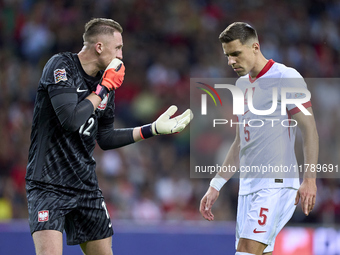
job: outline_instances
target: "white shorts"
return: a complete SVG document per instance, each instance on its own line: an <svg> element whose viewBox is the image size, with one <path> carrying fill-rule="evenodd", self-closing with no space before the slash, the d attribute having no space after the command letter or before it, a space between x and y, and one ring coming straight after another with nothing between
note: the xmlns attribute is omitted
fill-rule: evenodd
<svg viewBox="0 0 340 255"><path fill-rule="evenodd" d="M268 245L264 251L265 252L272 252L274 248L275 238L292 216L296 207L294 204L297 190L292 188L273 188L269 189L262 189L257 192L246 195L239 195L238 200L236 234L236 249L240 238L244 238L254 240Z"/></svg>

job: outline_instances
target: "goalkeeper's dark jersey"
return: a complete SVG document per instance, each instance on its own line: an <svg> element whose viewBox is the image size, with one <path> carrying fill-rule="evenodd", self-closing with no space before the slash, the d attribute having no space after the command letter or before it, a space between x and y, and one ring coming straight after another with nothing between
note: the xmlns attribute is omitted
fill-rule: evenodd
<svg viewBox="0 0 340 255"><path fill-rule="evenodd" d="M77 54L69 53L62 53L54 56L49 60L44 69L39 84L35 104L31 136L31 145L29 151L29 156L26 176L26 180L49 187L57 187L69 189L85 190L90 191L98 189L98 185L95 170L96 163L92 156L95 146L98 127L98 122L113 123L114 113L114 92L110 92L83 125L75 132L68 131L63 128L54 110L50 99L57 95L69 93L76 93L78 97L78 102L83 101L88 95L94 91L101 77L102 72L98 73L97 77L92 77L86 74L82 68L79 60ZM66 106L69 103L65 101Z"/></svg>

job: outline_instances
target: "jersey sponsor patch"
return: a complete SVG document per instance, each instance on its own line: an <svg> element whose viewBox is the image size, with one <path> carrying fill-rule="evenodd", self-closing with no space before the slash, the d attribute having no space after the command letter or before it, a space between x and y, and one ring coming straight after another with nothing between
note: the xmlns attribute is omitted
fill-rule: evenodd
<svg viewBox="0 0 340 255"><path fill-rule="evenodd" d="M66 70L64 69L58 69L54 70L54 77L55 83L57 83L61 81L66 81L67 79Z"/></svg>
<svg viewBox="0 0 340 255"><path fill-rule="evenodd" d="M42 210L44 211L39 211L38 214L38 222L44 222L49 220L49 211L47 210Z"/></svg>
<svg viewBox="0 0 340 255"><path fill-rule="evenodd" d="M107 94L101 102L97 108L100 110L105 110L105 109L107 105L109 94Z"/></svg>

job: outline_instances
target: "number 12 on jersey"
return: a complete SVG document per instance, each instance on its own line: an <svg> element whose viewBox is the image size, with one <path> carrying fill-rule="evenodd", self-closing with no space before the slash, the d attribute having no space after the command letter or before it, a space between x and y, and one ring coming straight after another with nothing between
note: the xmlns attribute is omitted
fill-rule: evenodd
<svg viewBox="0 0 340 255"><path fill-rule="evenodd" d="M89 136L91 135L90 131L94 124L94 122L95 122L93 117L92 117L80 127L79 132L79 133L84 135ZM88 123L89 124L86 128L85 130L85 125Z"/></svg>

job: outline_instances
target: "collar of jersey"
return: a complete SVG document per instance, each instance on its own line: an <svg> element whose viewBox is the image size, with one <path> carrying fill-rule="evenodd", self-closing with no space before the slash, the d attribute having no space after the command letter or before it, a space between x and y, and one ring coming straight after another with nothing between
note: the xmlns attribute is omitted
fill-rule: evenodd
<svg viewBox="0 0 340 255"><path fill-rule="evenodd" d="M255 82L255 81L266 73L272 66L275 62L275 60L274 62L271 58L266 64L264 67L254 79L252 78L251 77L249 73L249 80L251 83Z"/></svg>
<svg viewBox="0 0 340 255"><path fill-rule="evenodd" d="M102 75L102 71L100 71L98 72L96 77L91 76L86 73L82 67L81 63L77 54L75 53L74 52L73 57L78 67L78 70L82 73L83 77L87 78L87 79L92 81L95 82L99 82L100 79Z"/></svg>

